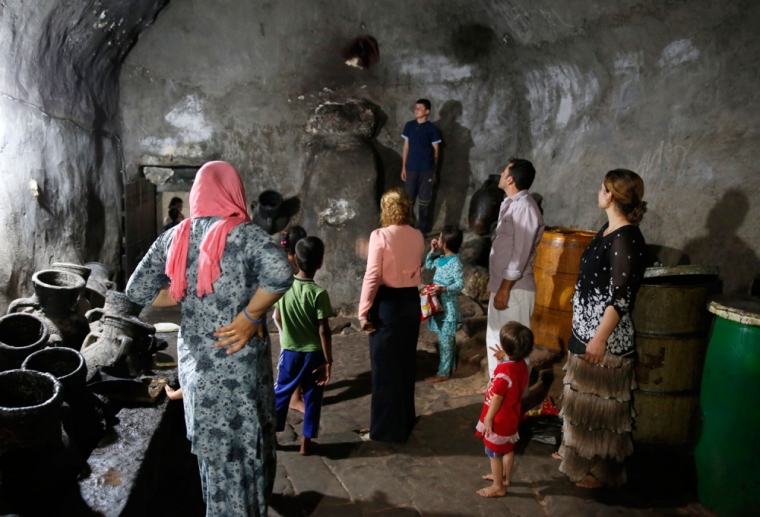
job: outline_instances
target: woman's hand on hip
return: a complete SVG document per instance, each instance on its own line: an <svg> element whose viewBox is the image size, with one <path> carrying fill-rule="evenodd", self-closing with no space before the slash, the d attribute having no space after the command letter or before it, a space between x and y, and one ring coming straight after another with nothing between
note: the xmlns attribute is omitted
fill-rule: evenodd
<svg viewBox="0 0 760 517"><path fill-rule="evenodd" d="M605 354L606 350L606 342L601 340L594 337L588 342L584 356L585 360L591 364L597 364L601 363Z"/></svg>
<svg viewBox="0 0 760 517"><path fill-rule="evenodd" d="M376 330L371 322L370 322L366 319L360 319L360 326L362 331L366 333L370 334L376 331Z"/></svg>
<svg viewBox="0 0 760 517"><path fill-rule="evenodd" d="M215 347L231 347L226 350L226 354L232 354L241 350L254 335L258 335L262 340L265 336L264 322L257 324L251 322L241 311L231 324L218 329L214 336L220 339L215 343Z"/></svg>

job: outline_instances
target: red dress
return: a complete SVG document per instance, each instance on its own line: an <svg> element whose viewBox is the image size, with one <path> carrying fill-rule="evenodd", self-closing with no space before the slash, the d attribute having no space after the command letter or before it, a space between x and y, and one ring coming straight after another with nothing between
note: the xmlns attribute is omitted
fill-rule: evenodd
<svg viewBox="0 0 760 517"><path fill-rule="evenodd" d="M492 452L499 454L507 454L513 451L515 444L519 439L518 428L521 412L521 403L529 375L527 366L524 360L518 361L508 361L497 365L489 388L486 394L480 418L476 428L476 436L482 436L485 444ZM502 403L494 417L492 432L485 434L485 427L483 422L488 412L493 395L499 395L503 397Z"/></svg>

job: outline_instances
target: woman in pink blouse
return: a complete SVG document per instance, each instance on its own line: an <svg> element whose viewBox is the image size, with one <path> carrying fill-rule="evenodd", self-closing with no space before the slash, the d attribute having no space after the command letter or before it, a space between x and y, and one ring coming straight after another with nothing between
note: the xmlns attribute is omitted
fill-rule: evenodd
<svg viewBox="0 0 760 517"><path fill-rule="evenodd" d="M362 329L369 334L372 380L372 392L370 438L375 441L405 443L416 421L414 398L416 368L416 349L420 325L420 304L418 291L424 247L423 234L411 226L413 219L413 205L402 188L388 190L381 198L381 228L372 233L369 242L368 261L361 294L359 313Z"/></svg>

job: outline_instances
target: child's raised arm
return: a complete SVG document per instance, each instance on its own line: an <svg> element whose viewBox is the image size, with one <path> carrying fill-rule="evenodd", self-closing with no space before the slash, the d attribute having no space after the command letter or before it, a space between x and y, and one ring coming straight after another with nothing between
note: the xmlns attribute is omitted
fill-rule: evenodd
<svg viewBox="0 0 760 517"><path fill-rule="evenodd" d="M317 383L319 385L324 385L329 382L331 373L331 366L333 361L332 352L332 342L331 331L328 318L319 319L319 333L323 351L326 363L315 369L313 373L321 372L320 378Z"/></svg>

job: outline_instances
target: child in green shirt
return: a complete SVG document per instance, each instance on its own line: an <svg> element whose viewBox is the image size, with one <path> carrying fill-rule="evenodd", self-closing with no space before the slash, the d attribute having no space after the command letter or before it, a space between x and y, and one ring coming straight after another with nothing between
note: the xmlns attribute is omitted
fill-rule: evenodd
<svg viewBox="0 0 760 517"><path fill-rule="evenodd" d="M332 341L328 318L334 314L327 291L314 282L313 277L322 264L324 255L324 244L318 237L306 237L298 242L295 249L297 263L300 270L294 277L293 287L276 303L275 317L281 328L281 350L278 367L278 376L275 386L275 394L277 418L277 431L283 431L291 397L298 386L302 388L305 407L301 446L301 455L309 455L314 449L313 440L318 434L324 386L330 379L332 360Z"/></svg>

